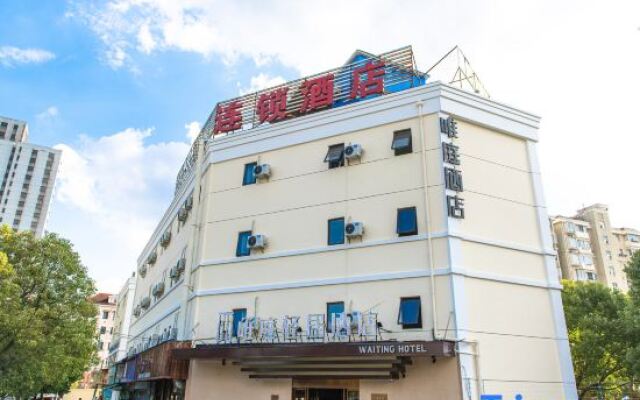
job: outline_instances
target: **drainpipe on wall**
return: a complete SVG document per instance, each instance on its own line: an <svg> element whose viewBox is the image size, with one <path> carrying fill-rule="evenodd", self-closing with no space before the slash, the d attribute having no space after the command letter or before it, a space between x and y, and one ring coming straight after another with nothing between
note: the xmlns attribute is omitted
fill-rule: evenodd
<svg viewBox="0 0 640 400"><path fill-rule="evenodd" d="M424 187L424 194L425 222L428 251L428 268L429 268L432 310L433 340L439 340L437 333L437 326L435 282L435 278L434 273L435 271L433 255L433 247L432 234L430 226L431 219L430 210L430 205L428 195L428 189L429 185L427 169L426 144L426 140L424 136L423 117L423 102L419 100L416 104L419 122L419 129L421 156L421 166L422 180Z"/></svg>

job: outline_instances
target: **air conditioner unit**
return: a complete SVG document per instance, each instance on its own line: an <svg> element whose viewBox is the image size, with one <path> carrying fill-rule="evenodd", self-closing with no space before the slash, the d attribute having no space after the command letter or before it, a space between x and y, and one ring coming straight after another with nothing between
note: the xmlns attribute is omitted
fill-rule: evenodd
<svg viewBox="0 0 640 400"><path fill-rule="evenodd" d="M345 235L349 238L357 237L361 237L364 233L364 226L362 222L350 222L345 225Z"/></svg>
<svg viewBox="0 0 640 400"><path fill-rule="evenodd" d="M186 260L184 257L179 259L176 265L176 267L178 274L184 271L186 264Z"/></svg>
<svg viewBox="0 0 640 400"><path fill-rule="evenodd" d="M359 159L362 155L363 149L361 145L357 144L350 144L344 148L344 155L346 159L350 160L355 159Z"/></svg>
<svg viewBox="0 0 640 400"><path fill-rule="evenodd" d="M192 209L193 205L193 195L191 195L185 200L184 207L187 211L189 211Z"/></svg>
<svg viewBox="0 0 640 400"><path fill-rule="evenodd" d="M259 164L254 167L253 172L255 178L260 179L265 179L270 177L271 173L270 167L269 164Z"/></svg>
<svg viewBox="0 0 640 400"><path fill-rule="evenodd" d="M164 282L159 282L153 286L152 293L155 297L159 297L163 294L165 287L165 286Z"/></svg>
<svg viewBox="0 0 640 400"><path fill-rule="evenodd" d="M262 249L266 246L267 242L266 238L264 235L258 234L256 235L251 235L248 239L248 247L251 249Z"/></svg>
<svg viewBox="0 0 640 400"><path fill-rule="evenodd" d="M142 309L146 309L150 307L151 301L150 297L146 296L143 298L142 299L140 305Z"/></svg>
<svg viewBox="0 0 640 400"><path fill-rule="evenodd" d="M155 264L155 263L157 260L157 253L154 249L154 251L150 253L147 259L147 263L151 265Z"/></svg>
<svg viewBox="0 0 640 400"><path fill-rule="evenodd" d="M188 215L188 211L183 207L178 211L178 219L181 223L182 222L186 221Z"/></svg>
<svg viewBox="0 0 640 400"><path fill-rule="evenodd" d="M169 229L168 231L164 232L161 237L160 240L160 244L161 246L166 248L169 244L171 240L171 232Z"/></svg>

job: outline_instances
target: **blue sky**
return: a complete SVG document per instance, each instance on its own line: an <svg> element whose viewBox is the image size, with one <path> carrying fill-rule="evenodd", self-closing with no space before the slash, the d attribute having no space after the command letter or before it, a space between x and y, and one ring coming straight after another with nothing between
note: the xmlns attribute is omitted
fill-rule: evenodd
<svg viewBox="0 0 640 400"><path fill-rule="evenodd" d="M0 115L26 120L30 126L30 141L63 149L63 162L51 207L48 228L72 240L101 289L115 291L135 268L138 255L171 199L175 176L189 148L190 141L217 101L340 65L357 48L377 53L412 44L420 67L425 70L456 44L461 46L494 99L542 115L539 150L550 213L572 214L580 206L596 202L609 203L614 224L640 228L634 161L640 140L633 117L637 112L640 83L640 1L611 0L604 9L599 2L541 0L531 1L465 0L454 1L408 0L400 7L388 0L301 2L282 0L48 0L0 0L0 15L7 16L0 25ZM446 81L451 77L441 74L430 79Z"/></svg>
<svg viewBox="0 0 640 400"><path fill-rule="evenodd" d="M22 48L42 48L54 53L56 58L47 63L2 69L0 76L0 103L3 114L29 121L34 141L51 146L60 142L73 143L79 133L86 133L92 136L105 135L133 126L155 128L153 140L161 141L172 140L183 135L185 123L192 121L204 122L215 101L238 95L238 83L249 86L250 77L258 74L257 69L251 60L241 60L229 69L216 56L206 59L199 55L177 51L169 51L136 57L135 62L140 72L111 68L102 61L100 40L92 34L84 21L66 15L72 7L66 1L46 1L28 0L20 1L0 0L0 7L3 14L12 16L10 24L0 24L0 45L9 45ZM52 105L58 109L60 116L53 121L41 121L36 117ZM273 72L286 78L296 77L295 71L272 65ZM23 93L22 97L25 101L16 100L16 93Z"/></svg>

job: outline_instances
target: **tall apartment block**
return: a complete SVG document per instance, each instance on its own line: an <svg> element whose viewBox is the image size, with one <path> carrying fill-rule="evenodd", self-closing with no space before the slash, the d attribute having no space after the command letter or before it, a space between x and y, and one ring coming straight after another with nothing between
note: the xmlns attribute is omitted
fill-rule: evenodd
<svg viewBox="0 0 640 400"><path fill-rule="evenodd" d="M28 134L28 126L26 122L0 117L0 224L7 224L17 230L30 230L39 237L43 234L46 218L61 154L59 150L26 142Z"/></svg>
<svg viewBox="0 0 640 400"><path fill-rule="evenodd" d="M627 292L628 288L627 278L624 269L632 254L640 248L640 231L629 228L616 228L611 226L607 205L601 204L595 204L579 210L574 217L557 216L550 219L554 234L558 265L564 279L583 281L599 281L612 288Z"/></svg>

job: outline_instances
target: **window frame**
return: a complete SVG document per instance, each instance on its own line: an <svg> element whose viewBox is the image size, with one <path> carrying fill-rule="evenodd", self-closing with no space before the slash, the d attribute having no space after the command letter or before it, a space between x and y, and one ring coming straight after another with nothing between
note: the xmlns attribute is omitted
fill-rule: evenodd
<svg viewBox="0 0 640 400"><path fill-rule="evenodd" d="M342 307L342 311L339 313L344 313L345 311L345 305L344 301L336 301L332 302L327 302L326 305L326 330L329 334L333 332L331 327L332 325L332 319L331 315L334 314L338 314L336 313L330 313L330 307L339 305Z"/></svg>
<svg viewBox="0 0 640 400"><path fill-rule="evenodd" d="M238 233L236 249L236 257L243 257L250 256L251 254L251 250L248 245L248 239L252 234L252 230L247 230L249 231L242 231ZM242 243L243 241L243 237L245 242L245 247L246 249L241 248Z"/></svg>
<svg viewBox="0 0 640 400"><path fill-rule="evenodd" d="M257 179L256 178L254 174L254 169L256 165L257 167L257 162L250 162L252 163L247 163L244 165L244 169L242 185L244 186L256 184Z"/></svg>
<svg viewBox="0 0 640 400"><path fill-rule="evenodd" d="M418 234L417 208L414 206L409 207L397 208L396 232L400 237L409 236L413 236ZM412 210L413 214L413 221L412 221L414 229L410 230L401 230L401 214Z"/></svg>
<svg viewBox="0 0 640 400"><path fill-rule="evenodd" d="M337 218L333 218L328 220L327 223L327 245L329 246L340 245L345 244L345 235L344 231L345 225L345 218L343 217L339 217ZM332 242L332 232L331 227L332 223L336 223L338 222L342 222L342 226L341 233L340 237L341 241Z"/></svg>
<svg viewBox="0 0 640 400"><path fill-rule="evenodd" d="M408 297L401 297L398 312L398 317L397 321L398 325L401 325L403 329L418 329L422 328L422 311L421 296L410 296ZM418 307L417 312L417 323L406 323L402 322L403 312L403 306L404 302L414 301L417 300Z"/></svg>
<svg viewBox="0 0 640 400"><path fill-rule="evenodd" d="M344 152L345 146L343 142L338 144L330 145L325 156L324 162L329 164L329 169L338 168L344 166L345 162ZM337 149L338 147L340 150L340 155L339 159L331 161L329 157L332 153L332 149Z"/></svg>
<svg viewBox="0 0 640 400"><path fill-rule="evenodd" d="M410 127L405 129L399 130L393 132L393 138L392 142L391 149L394 150L394 155L396 156L413 153L412 140L412 132ZM408 136L409 141L407 147L396 147L396 142L401 140Z"/></svg>
<svg viewBox="0 0 640 400"><path fill-rule="evenodd" d="M237 333L239 325L242 319L246 318L247 314L247 309L245 308L235 308L237 309L232 309L233 316L232 325L232 337L237 337ZM236 319L236 315L244 314L242 318Z"/></svg>

